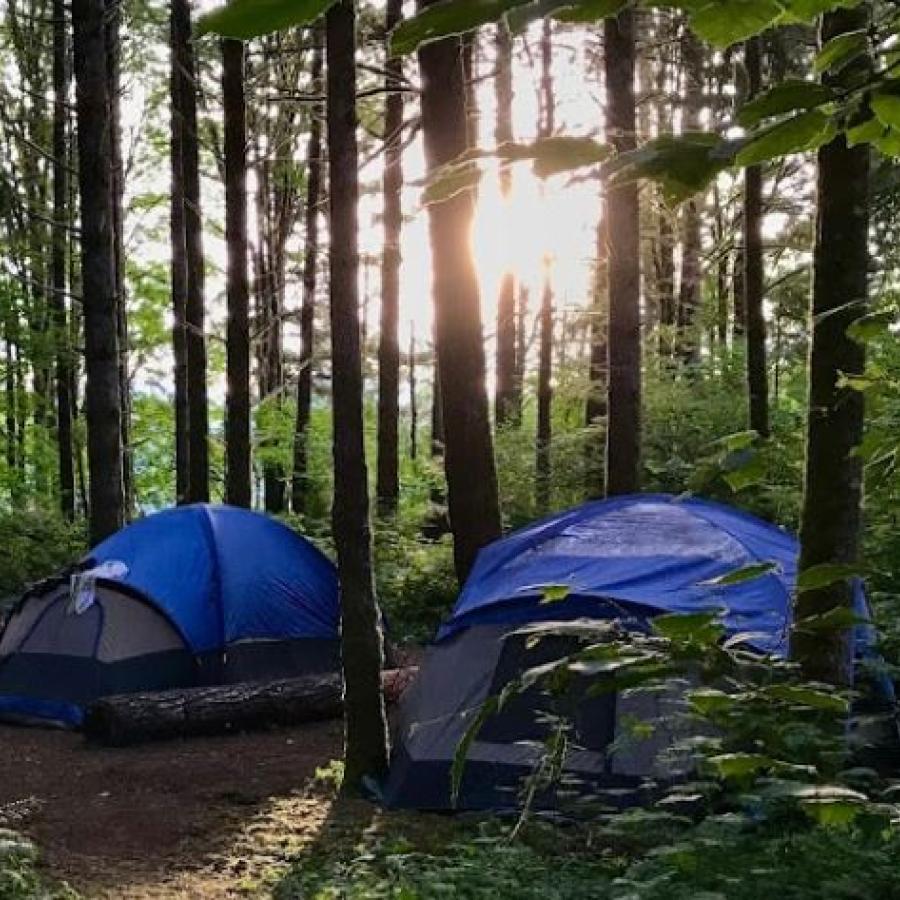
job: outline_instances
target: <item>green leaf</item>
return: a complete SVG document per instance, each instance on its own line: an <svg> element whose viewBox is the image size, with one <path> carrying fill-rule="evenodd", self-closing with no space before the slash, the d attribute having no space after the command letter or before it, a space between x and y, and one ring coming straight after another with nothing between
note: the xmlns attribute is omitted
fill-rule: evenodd
<svg viewBox="0 0 900 900"><path fill-rule="evenodd" d="M772 24L782 12L782 6L774 0L715 0L704 5L691 15L691 25L696 34L717 47L724 48L760 33Z"/></svg>
<svg viewBox="0 0 900 900"><path fill-rule="evenodd" d="M718 643L724 633L724 627L718 622L719 612L699 612L683 614L676 613L657 616L652 623L653 631L663 637L676 642L689 641L712 645Z"/></svg>
<svg viewBox="0 0 900 900"><path fill-rule="evenodd" d="M819 710L844 714L849 711L849 701L842 695L805 686L781 684L762 689L765 695L797 705Z"/></svg>
<svg viewBox="0 0 900 900"><path fill-rule="evenodd" d="M571 591L570 586L563 584L547 585L542 587L541 603L553 603L565 600L569 595Z"/></svg>
<svg viewBox="0 0 900 900"><path fill-rule="evenodd" d="M785 0L785 11L779 19L779 24L788 24L814 21L820 16L837 8L849 9L859 6L862 0Z"/></svg>
<svg viewBox="0 0 900 900"><path fill-rule="evenodd" d="M873 117L864 122L860 123L849 128L846 133L847 142L849 147L853 147L863 143L874 143L884 135L885 131L885 127L878 118L873 116Z"/></svg>
<svg viewBox="0 0 900 900"><path fill-rule="evenodd" d="M702 688L690 692L688 698L690 705L695 711L704 716L731 709L737 702L735 697L717 689L707 688Z"/></svg>
<svg viewBox="0 0 900 900"><path fill-rule="evenodd" d="M752 166L794 153L811 151L829 142L836 135L836 129L830 117L819 110L815 109L800 114L770 127L748 141L737 154L736 161L739 166Z"/></svg>
<svg viewBox="0 0 900 900"><path fill-rule="evenodd" d="M744 105L738 115L738 123L745 127L752 127L767 118L801 110L810 110L834 99L836 95L830 88L817 82L794 79L788 79Z"/></svg>
<svg viewBox="0 0 900 900"><path fill-rule="evenodd" d="M897 320L894 311L882 311L865 315L851 323L846 330L846 334L854 341L865 344L874 339L890 334L890 330Z"/></svg>
<svg viewBox="0 0 900 900"><path fill-rule="evenodd" d="M775 761L769 757L761 754L747 753L727 753L709 757L707 761L721 778L744 778L772 768Z"/></svg>
<svg viewBox="0 0 900 900"><path fill-rule="evenodd" d="M639 178L648 178L659 184L668 202L678 203L690 198L706 188L718 174L728 168L733 160L733 145L723 141L718 135L707 133L691 133L680 137L662 136L651 141L634 151L621 155L610 166L610 172L617 181Z"/></svg>
<svg viewBox="0 0 900 900"><path fill-rule="evenodd" d="M421 46L445 37L464 34L481 26L498 20L512 9L526 4L528 0L442 0L403 22L392 31L390 41L390 52L394 57L407 55L415 51Z"/></svg>
<svg viewBox="0 0 900 900"><path fill-rule="evenodd" d="M774 562L763 562L742 567L712 579L700 582L701 586L728 586L740 584L757 579L778 570L778 564Z"/></svg>
<svg viewBox="0 0 900 900"><path fill-rule="evenodd" d="M864 568L858 564L842 564L824 563L807 568L798 574L796 588L799 593L819 589L860 576L864 573Z"/></svg>
<svg viewBox="0 0 900 900"><path fill-rule="evenodd" d="M867 32L863 29L843 33L825 43L814 59L814 70L818 73L840 70L867 50L868 46Z"/></svg>
<svg viewBox="0 0 900 900"><path fill-rule="evenodd" d="M200 16L197 23L198 35L214 34L224 37L246 40L291 27L311 24L321 17L333 4L336 0L230 0L226 4Z"/></svg>
<svg viewBox="0 0 900 900"><path fill-rule="evenodd" d="M829 633L838 632L859 625L871 624L869 620L856 614L853 610L845 607L836 607L824 613L805 617L794 625L795 630L806 633Z"/></svg>
<svg viewBox="0 0 900 900"><path fill-rule="evenodd" d="M536 176L543 179L558 174L587 166L596 165L606 161L612 156L612 148L587 137L554 136L537 140L529 144L508 143L500 146L495 153L499 159L510 161L533 160L533 168Z"/></svg>
<svg viewBox="0 0 900 900"><path fill-rule="evenodd" d="M751 447L758 437L756 430L747 430L726 435L711 442L708 446L712 449L722 449L730 452L735 451L743 450Z"/></svg>
<svg viewBox="0 0 900 900"><path fill-rule="evenodd" d="M889 92L877 92L870 98L870 106L872 111L883 125L896 129L900 129L900 94Z"/></svg>
<svg viewBox="0 0 900 900"><path fill-rule="evenodd" d="M828 827L847 827L864 811L869 802L865 794L840 786L826 785L828 786L812 786L800 789L795 794L804 810L819 824Z"/></svg>
<svg viewBox="0 0 900 900"><path fill-rule="evenodd" d="M474 189L480 181L481 171L477 163L469 158L461 161L456 161L443 166L430 176L423 191L422 200L423 205L437 204L449 200L461 193Z"/></svg>
<svg viewBox="0 0 900 900"><path fill-rule="evenodd" d="M760 483L764 480L767 473L765 461L759 453L751 452L748 456L746 451L740 454L734 453L729 455L723 466L725 470L722 477L733 492L737 493L747 488ZM735 466L735 456L739 462Z"/></svg>
<svg viewBox="0 0 900 900"><path fill-rule="evenodd" d="M606 18L616 15L629 5L629 0L583 0L563 8L554 14L554 18L564 22L589 24L600 21Z"/></svg>
<svg viewBox="0 0 900 900"><path fill-rule="evenodd" d="M888 157L895 158L900 157L900 131L893 129L887 129L881 137L873 141L874 146L884 155Z"/></svg>

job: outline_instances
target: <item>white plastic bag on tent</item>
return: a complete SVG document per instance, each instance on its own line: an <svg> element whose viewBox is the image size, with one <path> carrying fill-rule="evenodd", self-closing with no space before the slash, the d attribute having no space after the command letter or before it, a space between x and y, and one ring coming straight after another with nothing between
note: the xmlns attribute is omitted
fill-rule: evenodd
<svg viewBox="0 0 900 900"><path fill-rule="evenodd" d="M96 582L98 578L116 580L124 577L129 571L128 567L124 562L116 560L110 560L96 567L73 574L70 580L70 600L69 611L77 615L81 615L92 606L96 598Z"/></svg>

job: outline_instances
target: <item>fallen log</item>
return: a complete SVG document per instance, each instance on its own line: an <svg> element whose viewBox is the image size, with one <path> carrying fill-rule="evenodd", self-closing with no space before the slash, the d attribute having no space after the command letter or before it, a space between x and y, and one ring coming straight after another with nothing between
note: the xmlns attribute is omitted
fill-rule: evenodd
<svg viewBox="0 0 900 900"><path fill-rule="evenodd" d="M294 725L340 717L342 713L342 680L339 674L331 673L267 682L243 683L110 696L96 701L87 708L82 730L87 740L107 746L124 746L149 741L233 733ZM382 678L387 703L395 703L416 674L415 668L384 671Z"/></svg>

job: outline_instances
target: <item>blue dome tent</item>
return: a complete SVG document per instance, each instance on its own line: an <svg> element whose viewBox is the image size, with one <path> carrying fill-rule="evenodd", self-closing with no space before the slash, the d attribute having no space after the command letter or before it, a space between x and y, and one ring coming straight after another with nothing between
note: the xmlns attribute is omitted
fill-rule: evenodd
<svg viewBox="0 0 900 900"><path fill-rule="evenodd" d="M490 545L481 552L452 613L428 653L417 682L403 699L386 798L392 805L438 809L450 807L450 767L459 742L477 708L522 670L556 659L572 649L572 640L553 636L534 645L516 630L534 621L617 620L642 629L657 614L717 611L729 635L747 634L750 647L778 657L786 656L798 545L790 534L741 511L699 499L652 495L635 495L594 502L545 518ZM579 750L567 760L567 770L577 779L627 798L649 777L667 777L661 756L672 741L673 706L684 690L654 694L642 693L581 697L574 713ZM487 721L469 749L459 801L460 808L496 808L514 805L522 777L531 771L547 733L548 698L534 688L515 699ZM760 577L727 586L715 584L716 578L757 563L772 563L773 569ZM658 723L653 737L626 748L628 723L640 720ZM565 599L543 603L549 585L565 585ZM858 629L857 646L870 643L870 627ZM855 596L859 613L867 612L861 587Z"/></svg>
<svg viewBox="0 0 900 900"><path fill-rule="evenodd" d="M339 607L337 574L331 562L306 540L275 520L247 510L225 506L195 505L175 508L138 520L95 547L75 571L35 586L15 606L0 636L0 717L18 720L31 719L73 726L80 725L85 707L100 696L198 685L272 679L339 668Z"/></svg>

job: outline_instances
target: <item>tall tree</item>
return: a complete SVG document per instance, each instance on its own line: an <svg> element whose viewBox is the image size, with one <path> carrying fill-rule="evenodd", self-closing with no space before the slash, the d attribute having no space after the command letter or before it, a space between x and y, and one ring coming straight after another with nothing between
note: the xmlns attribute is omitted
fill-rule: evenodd
<svg viewBox="0 0 900 900"><path fill-rule="evenodd" d="M870 150L864 143L851 148L842 134L818 150L818 202L812 302L806 466L800 537L800 574L822 564L855 565L858 558L863 473L861 457L854 452L863 440L864 393L842 383L843 379L864 373L865 349L847 330L868 311L868 223ZM852 642L850 629L806 629L805 620L851 607L853 586L850 579L841 579L796 595L790 653L809 679L848 684L852 677ZM866 30L869 20L867 6L826 14L820 34L823 44L842 35ZM866 79L871 71L871 63L862 56L826 81L838 90Z"/></svg>
<svg viewBox="0 0 900 900"><path fill-rule="evenodd" d="M763 310L764 270L762 234L763 203L761 166L750 166L745 170L744 179L743 251L744 275L744 312L746 317L747 377L749 404L749 425L762 437L769 437L768 386L766 356L766 328ZM760 38L754 37L745 44L745 65L747 73L749 98L754 98L761 93L761 53Z"/></svg>
<svg viewBox="0 0 900 900"><path fill-rule="evenodd" d="M107 60L104 0L73 0L72 11L78 145L78 167L81 219L82 281L86 373L86 407L90 485L89 533L94 544L122 527L124 516L118 340L115 273L114 218L112 207L112 155L109 110Z"/></svg>
<svg viewBox="0 0 900 900"><path fill-rule="evenodd" d="M597 247L594 278L594 294L590 314L590 335L589 384L585 407L585 426L594 431L604 422L607 412L608 355L607 334L609 220L605 200L601 200L601 219L597 231ZM599 439L589 432L587 451L588 482L587 495L591 498L601 497L604 493L603 446Z"/></svg>
<svg viewBox="0 0 900 900"><path fill-rule="evenodd" d="M699 199L695 196L689 199L682 209L682 236L681 270L676 321L678 330L678 354L682 361L689 364L699 360L699 343L695 330L695 318L700 306L702 282L701 261L701 227ZM700 131L700 116L703 104L704 80L704 58L702 44L690 29L685 25L681 39L682 61L684 80L684 102L682 128L685 133Z"/></svg>
<svg viewBox="0 0 900 900"><path fill-rule="evenodd" d="M553 311L552 262L548 257L544 262L544 282L542 291L539 322L539 360L538 365L535 494L536 504L539 511L546 511L550 502L551 447L552 433L552 395ZM544 19L541 40L541 75L540 84L541 110L539 136L545 139L550 137L554 132L555 102L552 68L552 23L549 17Z"/></svg>
<svg viewBox="0 0 900 900"><path fill-rule="evenodd" d="M449 514L454 540L455 569L460 582L466 578L480 548L501 535L501 523L497 481L485 383L485 364L478 280L470 245L474 206L472 193L463 192L429 206L429 223L432 257L436 347L443 426ZM462 41L454 36L421 47L418 54L422 81L422 121L427 172L432 173L467 150L466 82ZM419 5L426 9L434 0L426 0Z"/></svg>
<svg viewBox="0 0 900 900"><path fill-rule="evenodd" d="M188 474L187 499L191 502L205 502L209 500L208 423L204 285L205 279L199 157L200 149L197 108L198 73L192 40L190 0L172 0L173 34L173 47L178 74L178 100L181 124L181 155L184 205L183 211L186 281L185 309L186 381L188 416Z"/></svg>
<svg viewBox="0 0 900 900"><path fill-rule="evenodd" d="M418 455L418 406L416 372L416 341L414 320L410 322L410 339L408 355L409 399L410 415L409 436L410 440L409 449L410 459L415 460Z"/></svg>
<svg viewBox="0 0 900 900"><path fill-rule="evenodd" d="M53 0L53 81L54 95L53 118L53 209L52 286L56 353L57 445L60 507L64 516L71 521L75 515L75 478L74 471L72 401L70 388L71 372L71 351L69 341L66 300L68 283L69 161L67 130L68 119L67 100L70 78L69 67L66 5L64 0Z"/></svg>
<svg viewBox="0 0 900 900"><path fill-rule="evenodd" d="M250 357L247 188L247 135L244 81L245 48L242 42L226 38L222 43L223 63L223 93L226 239L227 255L226 284L227 322L226 337L226 371L227 383L225 433L226 469L225 496L228 504L250 508L252 501L250 429Z"/></svg>
<svg viewBox="0 0 900 900"><path fill-rule="evenodd" d="M400 90L403 61L389 55L386 65L385 88L387 94L384 129L385 143L385 163L383 181L384 213L384 240L381 287L382 294L378 359L378 370L377 502L380 515L391 515L396 511L399 499L399 398L400 354L398 341L400 253L401 226L403 96ZM388 0L386 7L385 27L387 36L402 18L402 0Z"/></svg>
<svg viewBox="0 0 900 900"><path fill-rule="evenodd" d="M301 356L297 390L297 406L293 453L292 492L292 510L299 515L305 511L308 491L307 475L308 465L308 433L311 413L315 307L319 253L319 208L322 192L322 119L324 111L320 103L312 106L307 153L307 171L304 222L304 254L302 284L301 331ZM321 28L312 30L315 43L311 66L311 92L315 97L322 93L323 44Z"/></svg>
<svg viewBox="0 0 900 900"><path fill-rule="evenodd" d="M342 658L345 688L345 788L358 789L364 776L380 776L387 768L387 730L380 675L383 659L383 644L373 576L368 483L365 456L359 318L358 200L359 196L356 97L356 26L353 0L341 0L330 8L326 16L327 92L327 129L329 153L330 267L330 307L332 359L334 487L333 528L341 587Z"/></svg>
<svg viewBox="0 0 900 900"><path fill-rule="evenodd" d="M638 189L635 183L611 185L607 191L608 243L608 410L606 464L606 490L609 495L637 492L640 482L641 425L640 250ZM616 17L606 18L604 25L604 45L607 98L607 134L610 141L620 154L635 148L635 20L633 11L625 10Z"/></svg>
<svg viewBox="0 0 900 900"><path fill-rule="evenodd" d="M507 269L502 276L498 300L496 330L497 334L496 369L495 419L499 426L517 422L521 412L516 383L516 279L513 271ZM512 66L512 36L506 23L502 20L497 26L495 39L496 61L495 87L496 107L495 143L499 146L512 141L514 137L512 119L513 87ZM500 173L500 188L503 201L508 201L512 185L512 174L510 166L502 166Z"/></svg>

